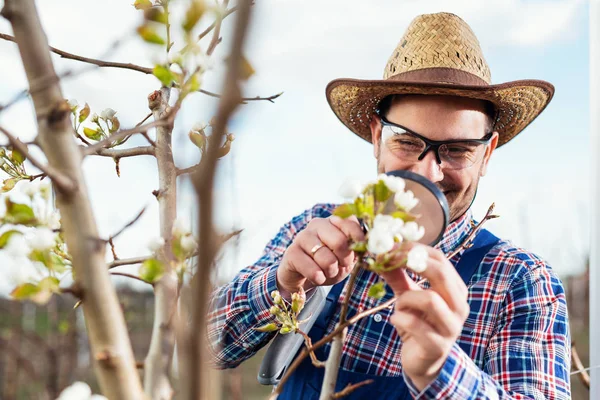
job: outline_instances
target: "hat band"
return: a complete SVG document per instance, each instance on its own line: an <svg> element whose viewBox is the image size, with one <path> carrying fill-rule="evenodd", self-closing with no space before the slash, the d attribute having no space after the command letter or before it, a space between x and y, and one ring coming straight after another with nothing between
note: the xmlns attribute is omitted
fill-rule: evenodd
<svg viewBox="0 0 600 400"><path fill-rule="evenodd" d="M426 68L404 72L391 76L386 80L396 80L406 82L433 83L442 83L462 85L489 86L489 83L477 76L468 72L453 68L439 67L434 67L430 68Z"/></svg>

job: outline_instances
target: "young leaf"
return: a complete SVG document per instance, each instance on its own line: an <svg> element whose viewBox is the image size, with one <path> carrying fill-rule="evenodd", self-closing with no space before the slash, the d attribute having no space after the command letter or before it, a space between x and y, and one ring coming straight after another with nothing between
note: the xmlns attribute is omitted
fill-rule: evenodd
<svg viewBox="0 0 600 400"><path fill-rule="evenodd" d="M392 194L392 191L390 191L384 181L380 180L375 184L374 188L374 192L375 200L379 202L383 202L387 201Z"/></svg>
<svg viewBox="0 0 600 400"><path fill-rule="evenodd" d="M374 284L370 287L368 292L368 296L378 299L381 299L386 293L384 285L385 285L383 281L381 281Z"/></svg>
<svg viewBox="0 0 600 400"><path fill-rule="evenodd" d="M168 20L167 14L163 11L158 8L148 8L144 10L144 18L147 20L156 22L164 24L167 24Z"/></svg>
<svg viewBox="0 0 600 400"><path fill-rule="evenodd" d="M134 4L133 5L136 9L140 10L144 10L148 9L152 7L152 4L150 0L135 0Z"/></svg>
<svg viewBox="0 0 600 400"><path fill-rule="evenodd" d="M16 234L22 234L23 233L17 230L9 230L1 234L0 237L0 249L4 248L7 244L12 236Z"/></svg>
<svg viewBox="0 0 600 400"><path fill-rule="evenodd" d="M8 197L5 201L6 205L6 212L3 223L10 223L15 225L20 224L28 226L33 226L37 225L37 219L32 208L25 204L16 203L12 202Z"/></svg>
<svg viewBox="0 0 600 400"><path fill-rule="evenodd" d="M97 141L102 139L103 138L102 134L99 130L90 128L88 127L84 127L83 131L84 135L90 139Z"/></svg>
<svg viewBox="0 0 600 400"><path fill-rule="evenodd" d="M24 162L25 158L24 154L22 154L19 150L15 149L12 151L12 155L11 158L14 164L16 165L20 165Z"/></svg>
<svg viewBox="0 0 600 400"><path fill-rule="evenodd" d="M416 220L416 216L406 212L398 210L391 213L390 215L396 218L402 219L403 221L407 222Z"/></svg>
<svg viewBox="0 0 600 400"><path fill-rule="evenodd" d="M206 142L206 138L205 135L191 131L190 131L188 135L192 143L202 150L204 151L205 146Z"/></svg>
<svg viewBox="0 0 600 400"><path fill-rule="evenodd" d="M169 66L161 65L156 65L153 70L153 75L159 79L159 80L165 87L169 87L173 81L174 81L175 77L173 73L168 67Z"/></svg>
<svg viewBox="0 0 600 400"><path fill-rule="evenodd" d="M14 178L10 178L3 181L3 185L1 189L0 190L1 193L5 193L8 192L14 188L18 180Z"/></svg>
<svg viewBox="0 0 600 400"><path fill-rule="evenodd" d="M356 252L359 252L363 253L367 251L367 243L365 242L355 242L357 243L353 243L350 247L350 249Z"/></svg>
<svg viewBox="0 0 600 400"><path fill-rule="evenodd" d="M31 283L26 283L16 287L10 294L11 297L17 300L22 300L27 299L39 292L38 286Z"/></svg>
<svg viewBox="0 0 600 400"><path fill-rule="evenodd" d="M117 117L116 116L111 119L110 118L111 124L111 126L109 130L111 134L119 130L120 126L120 123Z"/></svg>
<svg viewBox="0 0 600 400"><path fill-rule="evenodd" d="M260 332L272 332L277 330L280 328L274 323L270 323L254 329Z"/></svg>
<svg viewBox="0 0 600 400"><path fill-rule="evenodd" d="M88 103L85 103L85 105L80 111L78 119L79 123L81 123L87 119L90 114L91 111L89 106Z"/></svg>
<svg viewBox="0 0 600 400"><path fill-rule="evenodd" d="M161 277L164 272L164 268L161 262L155 259L150 259L145 261L141 266L139 272L140 278L150 283L157 281Z"/></svg>
<svg viewBox="0 0 600 400"><path fill-rule="evenodd" d="M346 203L339 206L335 209L334 208L333 214L342 218L347 218L353 215L358 215L357 210L355 205Z"/></svg>
<svg viewBox="0 0 600 400"><path fill-rule="evenodd" d="M141 25L137 30L138 33L143 40L149 43L155 44L162 45L166 44L166 40L156 33L156 31L147 25Z"/></svg>
<svg viewBox="0 0 600 400"><path fill-rule="evenodd" d="M191 32L200 19L206 10L206 6L203 0L192 0L190 6L186 12L184 22L182 25L183 29L187 32Z"/></svg>
<svg viewBox="0 0 600 400"><path fill-rule="evenodd" d="M255 70L245 56L242 56L240 70L240 79L244 80L248 80L251 76L255 74Z"/></svg>

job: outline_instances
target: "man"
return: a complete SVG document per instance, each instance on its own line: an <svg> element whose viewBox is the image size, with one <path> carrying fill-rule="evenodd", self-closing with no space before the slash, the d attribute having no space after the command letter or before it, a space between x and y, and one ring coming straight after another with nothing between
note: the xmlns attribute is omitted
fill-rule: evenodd
<svg viewBox="0 0 600 400"><path fill-rule="evenodd" d="M353 293L340 292L332 317L321 332L310 332L315 340L334 329L343 299L350 295L349 314L372 307L396 295L395 308L363 319L349 328L341 359L338 388L370 378L375 382L353 392L349 398L488 399L570 399L570 343L565 296L561 282L547 264L537 256L485 231L478 233L472 248L464 249L449 260L445 255L458 248L474 227L470 208L493 151L511 140L536 118L552 98L554 87L547 82L530 80L491 85L490 73L476 38L466 22L451 13L419 15L410 25L386 65L383 80L336 79L327 86L327 98L335 114L352 132L373 143L379 174L402 168L425 176L442 190L450 205L451 222L436 248L426 247L430 258L423 276L431 283L427 291L416 283L414 274L401 268L385 274L388 295L379 301L367 296L368 288L380 278L375 273L361 269ZM208 331L218 367L235 367L273 339L274 334L253 330L271 320L272 290L279 290L285 298L302 287L308 292L317 285L335 285L343 282L355 265L354 253L348 248L349 240L365 240L358 221L330 216L335 205L320 204L292 219L267 246L260 260L240 272L233 281L215 292ZM317 399L324 373L306 361L294 372L279 398L290 399ZM323 359L329 351L329 345L316 355Z"/></svg>

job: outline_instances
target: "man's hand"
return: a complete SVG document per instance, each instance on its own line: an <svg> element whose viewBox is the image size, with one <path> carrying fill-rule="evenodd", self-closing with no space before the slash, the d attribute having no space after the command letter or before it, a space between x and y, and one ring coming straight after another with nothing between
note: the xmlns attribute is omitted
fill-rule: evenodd
<svg viewBox="0 0 600 400"><path fill-rule="evenodd" d="M430 290L424 290L408 277L404 269L398 269L382 274L387 283L394 291L396 298L395 311L390 320L397 330L403 341L401 361L404 373L411 379L418 389L422 390L437 377L443 366L453 345L461 333L463 325L469 313L469 306L467 302L468 290L455 268L439 250L426 246L429 257L426 270L420 275L429 280L431 286Z"/></svg>
<svg viewBox="0 0 600 400"><path fill-rule="evenodd" d="M364 241L365 237L356 217L345 219L335 216L327 218L316 218L310 221L304 230L299 233L284 254L283 259L277 270L277 283L280 291L290 293L297 291L301 287L308 289L315 286L332 285L342 281L351 271L355 264L355 254L349 247L349 240Z"/></svg>

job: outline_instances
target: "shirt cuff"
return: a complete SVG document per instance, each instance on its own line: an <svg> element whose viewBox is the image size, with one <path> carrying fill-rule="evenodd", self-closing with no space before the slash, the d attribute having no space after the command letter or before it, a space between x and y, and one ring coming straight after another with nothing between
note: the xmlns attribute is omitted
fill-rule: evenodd
<svg viewBox="0 0 600 400"><path fill-rule="evenodd" d="M271 319L270 308L274 305L273 300L271 297L271 292L277 290L276 276L277 268L277 264L260 270L251 280L248 287L248 304L256 319L259 321L266 319Z"/></svg>
<svg viewBox="0 0 600 400"><path fill-rule="evenodd" d="M477 395L481 379L481 371L459 346L455 343L438 376L426 387L421 391L418 390L408 376L404 375L404 379L412 395L416 400L458 398L463 399L477 399Z"/></svg>

